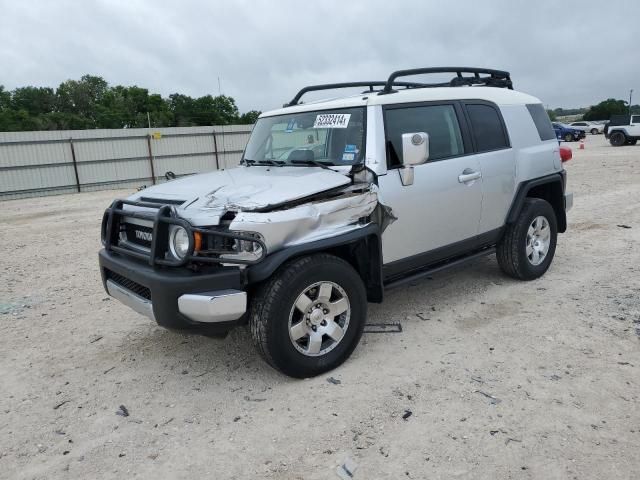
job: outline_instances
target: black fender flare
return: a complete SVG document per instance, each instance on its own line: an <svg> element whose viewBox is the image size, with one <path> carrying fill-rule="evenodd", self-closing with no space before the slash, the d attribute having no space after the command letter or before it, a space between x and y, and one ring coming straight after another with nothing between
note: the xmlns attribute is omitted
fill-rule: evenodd
<svg viewBox="0 0 640 480"><path fill-rule="evenodd" d="M529 196L529 192L536 187L544 185L553 185L554 196L558 195L560 197L551 199L551 203L556 214L559 232L565 232L567 225L566 214L564 202L564 196L566 180L566 173L563 169L563 171L535 179L525 181L519 184L517 191L509 211L506 222L508 224L516 221L523 207L525 199Z"/></svg>
<svg viewBox="0 0 640 480"><path fill-rule="evenodd" d="M381 303L383 298L382 251L381 233L378 225L373 223L340 235L285 248L269 255L261 262L247 267L246 277L249 284L255 284L263 281L270 277L276 270L286 262L296 257L322 252L333 253L351 263L361 276L366 288L369 302Z"/></svg>

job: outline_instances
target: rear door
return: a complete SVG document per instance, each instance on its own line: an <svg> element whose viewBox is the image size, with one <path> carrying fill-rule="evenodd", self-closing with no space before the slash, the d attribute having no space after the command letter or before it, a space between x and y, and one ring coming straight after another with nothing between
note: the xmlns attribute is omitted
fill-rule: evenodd
<svg viewBox="0 0 640 480"><path fill-rule="evenodd" d="M388 275L432 261L439 256L449 256L457 253L456 248L464 250L467 240L473 240L477 234L481 211L482 197L480 164L471 151L471 146L462 107L458 102L389 105L384 107L385 129L387 150L388 172L378 178L382 203L389 206L397 218L383 233L383 256L385 265L394 262L393 266L386 269ZM414 182L410 185L403 185L398 170L402 159L401 134L423 132L429 133L430 155L427 163L414 167Z"/></svg>
<svg viewBox="0 0 640 480"><path fill-rule="evenodd" d="M509 208L515 191L516 165L515 153L511 145L506 126L498 106L490 102L484 101L465 101L464 107L470 127L472 143L482 172L482 210L479 228L480 234L493 232L503 226Z"/></svg>

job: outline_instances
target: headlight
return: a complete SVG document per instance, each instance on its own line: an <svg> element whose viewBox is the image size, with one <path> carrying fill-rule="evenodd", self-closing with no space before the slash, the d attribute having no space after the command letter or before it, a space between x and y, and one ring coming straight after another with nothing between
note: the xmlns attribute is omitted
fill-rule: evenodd
<svg viewBox="0 0 640 480"><path fill-rule="evenodd" d="M184 259L188 252L189 248L189 237L188 233L186 229L180 226L175 226L171 231L170 235L170 239L169 243L171 252L174 257L180 260Z"/></svg>

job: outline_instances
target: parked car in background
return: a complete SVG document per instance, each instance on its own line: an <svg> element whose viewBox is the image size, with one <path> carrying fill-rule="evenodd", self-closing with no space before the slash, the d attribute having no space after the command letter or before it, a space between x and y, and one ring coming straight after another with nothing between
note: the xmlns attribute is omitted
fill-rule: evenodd
<svg viewBox="0 0 640 480"><path fill-rule="evenodd" d="M640 138L640 115L635 114L633 115L616 115L612 116L609 122L605 125L604 132L605 136L610 142L611 146L635 145Z"/></svg>
<svg viewBox="0 0 640 480"><path fill-rule="evenodd" d="M556 122L552 123L556 136L558 140L562 140L566 142L577 141L585 137L586 135L584 131L571 127L568 125Z"/></svg>
<svg viewBox="0 0 640 480"><path fill-rule="evenodd" d="M601 124L596 124L595 122L583 121L573 122L573 123L569 124L569 127L582 131L586 133L588 132L594 135L603 133L604 126Z"/></svg>

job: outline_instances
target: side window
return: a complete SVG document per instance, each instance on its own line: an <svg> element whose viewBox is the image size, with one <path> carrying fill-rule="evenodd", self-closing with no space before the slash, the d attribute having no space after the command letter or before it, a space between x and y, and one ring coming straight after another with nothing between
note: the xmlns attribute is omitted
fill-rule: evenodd
<svg viewBox="0 0 640 480"><path fill-rule="evenodd" d="M527 104L526 106L538 131L539 136L542 141L556 139L556 135L553 128L560 128L556 123L552 126L547 113L542 105L543 104Z"/></svg>
<svg viewBox="0 0 640 480"><path fill-rule="evenodd" d="M396 167L402 165L402 134L406 133L425 132L429 135L429 161L441 159L464 154L464 147L460 128L455 110L453 105L433 105L402 108L392 108L385 110L385 119L389 167Z"/></svg>
<svg viewBox="0 0 640 480"><path fill-rule="evenodd" d="M640 115L633 115L632 118L632 122L630 123L639 124L640 124Z"/></svg>
<svg viewBox="0 0 640 480"><path fill-rule="evenodd" d="M483 152L505 148L509 148L509 142L498 111L493 106L482 104L467 104L466 107L470 120L471 125L476 145L477 152Z"/></svg>

